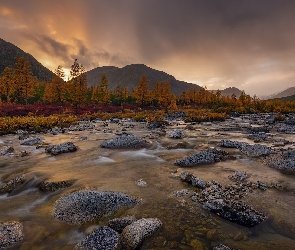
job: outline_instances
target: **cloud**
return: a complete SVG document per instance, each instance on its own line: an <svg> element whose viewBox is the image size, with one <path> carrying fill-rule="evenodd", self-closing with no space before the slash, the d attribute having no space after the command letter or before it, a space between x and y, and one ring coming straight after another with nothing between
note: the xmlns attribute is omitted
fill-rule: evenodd
<svg viewBox="0 0 295 250"><path fill-rule="evenodd" d="M184 80L204 85L208 84L212 88L216 89L231 85L242 88L247 92L271 93L278 86L282 88L291 86L295 84L295 77L289 72L295 72L294 60L295 56L295 16L295 0L188 0L184 1L174 0L115 0L85 1L73 0L53 1L39 0L22 1L18 0L1 0L0 5L0 33L3 39L10 41L34 56L42 63L46 63L52 67L59 64L70 65L76 57L88 70L95 67L107 65L122 66L132 63L143 63L173 75L180 80ZM283 79L282 75L289 76ZM275 86L274 82L281 83Z"/></svg>

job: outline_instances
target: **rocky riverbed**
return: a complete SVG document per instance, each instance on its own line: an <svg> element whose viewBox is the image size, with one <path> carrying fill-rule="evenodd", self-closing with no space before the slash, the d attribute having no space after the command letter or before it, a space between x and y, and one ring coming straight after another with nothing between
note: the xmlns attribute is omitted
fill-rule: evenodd
<svg viewBox="0 0 295 250"><path fill-rule="evenodd" d="M108 121L84 121L67 129L55 128L39 135L33 132L21 131L0 137L0 249L81 249L218 249L295 249L295 172L294 168L295 150L295 130L294 115L288 114L286 121L274 121L275 114L247 115L232 117L223 122L185 123L182 119L186 116L174 114L166 117L168 125L155 126L144 122L135 122L129 119L112 119Z"/></svg>

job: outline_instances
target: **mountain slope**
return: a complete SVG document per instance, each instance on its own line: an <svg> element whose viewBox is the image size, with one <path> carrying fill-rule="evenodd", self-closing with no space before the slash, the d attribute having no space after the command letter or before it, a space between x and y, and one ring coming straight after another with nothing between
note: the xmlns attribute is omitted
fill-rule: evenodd
<svg viewBox="0 0 295 250"><path fill-rule="evenodd" d="M51 81L54 75L55 74L45 67L40 63L31 55L25 52L16 46L0 38L0 74L2 73L6 66L7 67L13 68L18 58L23 57L27 59L30 63L33 76L35 76L41 81Z"/></svg>
<svg viewBox="0 0 295 250"><path fill-rule="evenodd" d="M242 91L239 89L235 87L229 87L221 91L221 95L226 96L232 96L230 95L235 94L237 98L238 97L241 95Z"/></svg>
<svg viewBox="0 0 295 250"><path fill-rule="evenodd" d="M101 74L106 74L109 84L109 89L114 89L117 85L126 86L130 90L137 86L143 74L145 74L148 80L150 88L153 88L154 82L164 82L168 80L170 84L172 92L178 95L192 87L194 87L198 90L200 86L182 81L176 80L173 76L161 71L156 70L149 67L143 64L132 64L121 68L111 66L99 67L91 70L87 72L87 76L88 86L93 86L98 84L101 78Z"/></svg>
<svg viewBox="0 0 295 250"><path fill-rule="evenodd" d="M287 97L295 95L295 87L291 87L279 93L269 96L266 98L264 99L276 99L280 98Z"/></svg>

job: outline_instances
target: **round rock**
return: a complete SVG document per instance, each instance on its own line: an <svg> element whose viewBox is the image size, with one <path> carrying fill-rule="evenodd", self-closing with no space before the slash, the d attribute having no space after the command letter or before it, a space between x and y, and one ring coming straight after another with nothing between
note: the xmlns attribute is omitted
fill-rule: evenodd
<svg viewBox="0 0 295 250"><path fill-rule="evenodd" d="M125 194L117 192L101 191L82 190L64 196L58 199L55 204L54 209L54 217L60 220L73 224L80 224L91 221L99 217L106 216L111 214L124 207L132 207L136 205L139 201Z"/></svg>

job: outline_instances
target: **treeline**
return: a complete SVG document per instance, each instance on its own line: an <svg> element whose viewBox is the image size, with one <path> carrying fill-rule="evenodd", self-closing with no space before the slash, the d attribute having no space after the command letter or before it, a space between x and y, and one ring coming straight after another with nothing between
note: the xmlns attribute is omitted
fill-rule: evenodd
<svg viewBox="0 0 295 250"><path fill-rule="evenodd" d="M180 108L208 108L218 112L237 112L242 113L265 112L295 112L295 102L291 101L287 102L283 102L279 100L267 101L261 100L254 96L252 97L243 91L239 97L234 95L230 96L222 96L221 91L211 92L204 88L198 89L194 87L177 96L172 93L169 82L155 82L153 88L149 87L147 76L143 75L139 83L134 89L130 90L125 86L117 85L112 91L109 87L107 78L104 73L98 81L97 86L87 87L87 77L85 68L76 59L70 69L70 81L64 81L65 74L62 66L58 66L56 70L54 71L55 75L51 82L40 82L37 78L32 76L30 64L25 58L19 58L15 64L14 68L6 67L0 77L0 102L4 103L25 104L56 104L60 105L69 104L76 107L88 104L117 105L132 104L143 108L148 107L162 108L169 110Z"/></svg>

